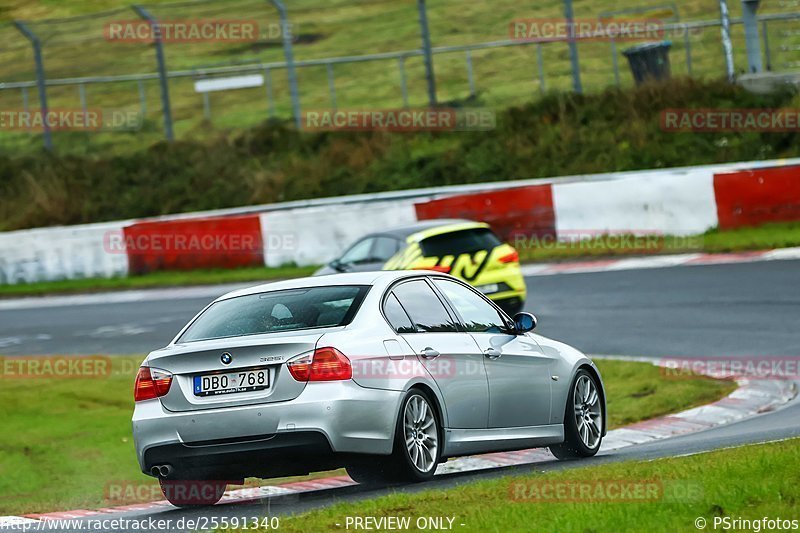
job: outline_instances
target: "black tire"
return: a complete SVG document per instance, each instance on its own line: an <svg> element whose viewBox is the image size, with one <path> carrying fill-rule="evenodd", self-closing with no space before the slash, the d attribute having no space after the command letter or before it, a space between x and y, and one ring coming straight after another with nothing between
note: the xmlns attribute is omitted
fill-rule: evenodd
<svg viewBox="0 0 800 533"><path fill-rule="evenodd" d="M351 478L358 483L371 485L407 482L420 482L432 479L441 458L442 432L440 419L434 403L426 392L412 388L406 395L401 403L400 411L398 415L392 454L387 457L367 457L349 464L346 469ZM414 432L420 444L417 453L424 453L424 459L420 460L420 456L414 457L409 449L412 444L407 444L406 433L406 413L413 401L415 406L424 401L427 410L420 424L414 424L420 427L432 419L432 426ZM418 465L422 461L427 465L423 470ZM432 453L425 453L424 449L429 451L433 447ZM430 413L430 419L426 416Z"/></svg>
<svg viewBox="0 0 800 533"><path fill-rule="evenodd" d="M166 480L159 477L159 482L162 493L169 503L178 508L194 508L214 505L220 501L224 494L228 483L220 481L171 480Z"/></svg>
<svg viewBox="0 0 800 533"><path fill-rule="evenodd" d="M565 441L560 444L551 446L550 450L557 459L564 460L593 457L597 453L602 443L603 422L605 415L600 394L600 385L595 377L588 371L581 369L576 374L570 386L565 409L564 421ZM587 444L578 427L578 414L585 418L586 413L576 413L576 387L587 378L593 385L597 396L596 400L600 415L593 424L597 429L597 435L590 434L596 439L596 443L591 441ZM588 436L591 432L592 424L588 424L585 431ZM593 415L589 411L588 417L594 419Z"/></svg>

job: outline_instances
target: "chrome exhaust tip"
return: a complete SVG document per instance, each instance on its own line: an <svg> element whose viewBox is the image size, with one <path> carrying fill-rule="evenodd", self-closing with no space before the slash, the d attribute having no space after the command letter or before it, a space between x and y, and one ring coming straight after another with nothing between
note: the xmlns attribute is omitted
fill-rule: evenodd
<svg viewBox="0 0 800 533"><path fill-rule="evenodd" d="M154 477L167 478L173 473L173 468L168 465L161 465L159 466L153 466L151 469L151 473Z"/></svg>

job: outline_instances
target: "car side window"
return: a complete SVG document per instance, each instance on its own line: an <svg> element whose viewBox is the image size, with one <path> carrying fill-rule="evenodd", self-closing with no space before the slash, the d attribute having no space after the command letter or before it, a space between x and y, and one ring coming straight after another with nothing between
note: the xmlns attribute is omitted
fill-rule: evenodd
<svg viewBox="0 0 800 533"><path fill-rule="evenodd" d="M408 315L399 302L394 294L390 293L387 297L384 304L384 312L388 321L397 333L414 333L416 330Z"/></svg>
<svg viewBox="0 0 800 533"><path fill-rule="evenodd" d="M342 264L356 264L369 262L371 258L371 252L376 238L366 238L356 243L343 254L339 260Z"/></svg>
<svg viewBox="0 0 800 533"><path fill-rule="evenodd" d="M505 321L497 310L480 296L457 282L438 278L433 282L445 295L462 318L467 331L473 333L501 333L508 329Z"/></svg>
<svg viewBox="0 0 800 533"><path fill-rule="evenodd" d="M398 285L393 291L401 305L407 312L414 324L417 332L458 332L458 326L452 319L439 298L428 284L423 280L415 280Z"/></svg>
<svg viewBox="0 0 800 533"><path fill-rule="evenodd" d="M399 251L402 243L397 239L390 237L382 237L384 236L375 238L371 256L377 260L386 262Z"/></svg>

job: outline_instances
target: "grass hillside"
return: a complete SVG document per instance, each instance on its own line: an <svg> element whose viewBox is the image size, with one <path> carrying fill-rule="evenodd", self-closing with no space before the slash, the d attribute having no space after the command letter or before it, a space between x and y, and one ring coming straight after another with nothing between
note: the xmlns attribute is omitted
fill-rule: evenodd
<svg viewBox="0 0 800 533"><path fill-rule="evenodd" d="M703 108L798 107L800 97L790 94L757 96L724 82L675 81L671 83L585 95L558 93L499 113L497 129L489 132L448 132L428 133L344 132L300 133L283 123L265 123L237 134L219 135L211 140L156 144L148 149L111 157L62 156L54 157L0 157L0 230L111 220L300 199L444 185L710 163L800 156L800 133L669 133L660 128L660 110L667 108Z"/></svg>
<svg viewBox="0 0 800 533"><path fill-rule="evenodd" d="M45 72L50 79L155 72L154 49L147 44L108 42L103 35L108 22L137 19L127 2L107 0L12 0L0 8L0 54L0 83L35 80L30 44L8 22L15 19L25 19L44 42ZM291 20L296 26L295 56L299 60L417 49L421 45L415 0L286 0ZM499 108L523 104L547 90L568 90L571 84L567 47L559 42L542 46L545 86L538 82L536 46L489 49L473 52L476 95L470 95L464 52L439 55L434 59L441 102L472 100L473 104ZM439 0L427 2L433 46L459 45L508 39L510 22L515 19L562 17L562 0L548 0L528 5L512 0L475 1ZM265 87L211 94L211 120L203 119L203 98L194 92L192 75L169 83L178 138L192 140L256 125L269 116ZM340 108L401 107L400 79L395 59L335 66L337 104ZM154 80L143 84L145 100L142 129L132 133L55 133L55 141L60 153L129 153L151 145L164 137L158 85ZM242 63L266 63L283 61L283 51L275 38L257 42L173 44L165 46L169 70L189 70ZM148 9L161 20L232 19L256 20L261 27L276 23L276 15L265 0L209 0L194 4L185 2L174 5L158 0L149 0ZM584 89L597 92L615 84L611 48L608 42L591 41L579 44ZM716 78L725 71L717 27L689 36L694 77ZM141 111L139 89L135 81L110 84L88 84L84 89L89 107ZM302 103L305 109L330 108L326 67L316 66L299 69ZM789 43L796 20L770 24L773 64L780 69L800 58ZM596 19L602 12L666 3L658 1L617 3L611 0L575 0L575 14L580 19ZM422 59L412 56L405 62L411 107L427 104ZM41 148L38 134L4 131L0 133L0 153L13 154ZM717 2L694 0L678 3L681 21L718 19ZM47 92L52 108L79 108L81 95L75 85L50 87ZM277 70L272 74L276 114L287 117L290 108L285 71ZM673 42L671 57L675 76L688 74L684 37L668 36ZM0 90L0 109L20 109L24 104L21 89ZM616 55L621 71L620 83L625 87L633 83L622 50L634 43L620 43ZM737 68L746 68L741 26L735 26L734 33ZM763 6L762 11L791 11L791 6L775 3ZM35 89L29 89L26 96L30 109L39 106ZM740 10L739 2L730 2L734 17ZM68 18L57 23L42 22L43 18Z"/></svg>

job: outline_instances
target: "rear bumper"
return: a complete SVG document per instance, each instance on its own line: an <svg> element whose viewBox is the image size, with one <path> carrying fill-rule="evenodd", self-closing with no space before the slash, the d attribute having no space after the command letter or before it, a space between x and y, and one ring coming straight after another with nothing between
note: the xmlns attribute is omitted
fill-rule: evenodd
<svg viewBox="0 0 800 533"><path fill-rule="evenodd" d="M396 418L403 392L362 388L352 381L309 383L298 397L290 401L249 406L180 412L168 412L157 399L136 403L133 419L133 432L139 464L144 473L149 475L154 465L170 465L179 474L203 476L224 473L235 477L270 477L276 475L294 475L279 469L281 465L291 465L298 470L314 471L333 463L344 454L371 454L388 455L392 449ZM319 465L309 463L311 459L319 459Z"/></svg>
<svg viewBox="0 0 800 533"><path fill-rule="evenodd" d="M171 477L182 479L215 480L235 480L250 477L266 478L308 474L312 472L338 468L341 464L341 458L334 454L329 442L321 432L303 431L250 437L225 441L212 441L190 444L178 443L154 446L145 450L143 470L147 473L155 466L170 465L174 471Z"/></svg>

